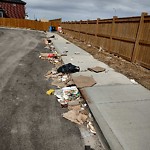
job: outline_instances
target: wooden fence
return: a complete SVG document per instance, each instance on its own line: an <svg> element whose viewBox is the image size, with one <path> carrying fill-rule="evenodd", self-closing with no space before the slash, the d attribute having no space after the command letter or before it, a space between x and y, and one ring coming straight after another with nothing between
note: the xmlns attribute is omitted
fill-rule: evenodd
<svg viewBox="0 0 150 150"><path fill-rule="evenodd" d="M103 49L109 52L122 57L129 61L136 63L149 69L150 69L150 16L146 13L142 13L141 16L124 18L117 18L117 16L115 16L111 19L105 19L101 20L101 19L94 20L80 21L64 22L63 21L61 25L64 33L66 33L74 38L79 39L77 40L83 41L92 45Z"/></svg>
<svg viewBox="0 0 150 150"><path fill-rule="evenodd" d="M0 18L0 26L5 27L10 27L19 28L23 28L35 30L47 31L49 30L49 26L55 26L56 28L56 30L61 23L61 19L49 20L49 22L44 22L32 20L22 19L6 18Z"/></svg>

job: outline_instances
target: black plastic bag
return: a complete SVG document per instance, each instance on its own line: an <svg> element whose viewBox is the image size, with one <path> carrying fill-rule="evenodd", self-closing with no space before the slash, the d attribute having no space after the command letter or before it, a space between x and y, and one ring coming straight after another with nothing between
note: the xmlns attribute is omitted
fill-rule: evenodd
<svg viewBox="0 0 150 150"><path fill-rule="evenodd" d="M66 64L58 68L57 71L59 73L73 73L81 71L80 70L79 66L71 65L73 64L69 63L67 64Z"/></svg>

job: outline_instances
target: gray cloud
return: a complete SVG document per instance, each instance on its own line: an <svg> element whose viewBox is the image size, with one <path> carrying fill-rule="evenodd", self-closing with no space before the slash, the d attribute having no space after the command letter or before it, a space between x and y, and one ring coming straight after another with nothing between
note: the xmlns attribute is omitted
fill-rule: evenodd
<svg viewBox="0 0 150 150"><path fill-rule="evenodd" d="M149 11L150 6L150 2L147 0L120 0L73 0L75 1L67 0L40 0L24 0L27 2L27 6L26 6L28 15L29 14L30 19L38 18L42 18L53 19L62 17L63 20L83 20L101 18L112 18L115 14L119 17L137 16L141 14L141 12L146 12L150 13Z"/></svg>

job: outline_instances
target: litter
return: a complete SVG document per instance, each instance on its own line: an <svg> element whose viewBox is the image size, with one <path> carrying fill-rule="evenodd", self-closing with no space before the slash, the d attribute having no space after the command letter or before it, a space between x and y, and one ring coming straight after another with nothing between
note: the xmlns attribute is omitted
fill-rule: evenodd
<svg viewBox="0 0 150 150"><path fill-rule="evenodd" d="M44 42L47 46L48 44L48 43L47 39L44 39Z"/></svg>
<svg viewBox="0 0 150 150"><path fill-rule="evenodd" d="M46 46L43 48L48 49L49 49L49 46Z"/></svg>
<svg viewBox="0 0 150 150"><path fill-rule="evenodd" d="M52 53L40 53L40 54L39 58L43 59L54 58L55 57L56 59L57 55L58 54Z"/></svg>
<svg viewBox="0 0 150 150"><path fill-rule="evenodd" d="M81 75L77 77L72 77L73 80L75 84L78 88L90 87L96 84L96 82L93 77L83 76Z"/></svg>
<svg viewBox="0 0 150 150"><path fill-rule="evenodd" d="M59 90L55 90L54 94L57 98L62 100L63 102L63 93L62 89L57 89Z"/></svg>
<svg viewBox="0 0 150 150"><path fill-rule="evenodd" d="M71 79L68 83L67 81L67 86L74 85L74 83Z"/></svg>
<svg viewBox="0 0 150 150"><path fill-rule="evenodd" d="M69 106L73 106L81 104L80 103L80 102L77 98L76 100L70 101L68 103Z"/></svg>
<svg viewBox="0 0 150 150"><path fill-rule="evenodd" d="M89 44L86 46L90 47L93 45Z"/></svg>
<svg viewBox="0 0 150 150"><path fill-rule="evenodd" d="M96 134L96 131L94 127L90 121L87 125L87 127L90 131L91 133Z"/></svg>
<svg viewBox="0 0 150 150"><path fill-rule="evenodd" d="M49 44L50 43L53 42L49 39L47 40Z"/></svg>
<svg viewBox="0 0 150 150"><path fill-rule="evenodd" d="M90 68L87 69L90 71L92 71L97 73L105 71L107 69L97 66L96 67Z"/></svg>
<svg viewBox="0 0 150 150"><path fill-rule="evenodd" d="M79 113L80 112L75 110L71 110L66 113L62 113L64 114L62 116L67 119L71 121L72 122L76 123L80 125L84 123L88 118L88 116L83 114Z"/></svg>
<svg viewBox="0 0 150 150"><path fill-rule="evenodd" d="M68 80L68 76L67 75L63 75L65 76L62 76L62 82L66 82Z"/></svg>
<svg viewBox="0 0 150 150"><path fill-rule="evenodd" d="M79 105L73 106L69 106L68 104L68 108L69 110L73 110L80 111L81 110L81 106Z"/></svg>
<svg viewBox="0 0 150 150"><path fill-rule="evenodd" d="M56 55L52 53L50 53L46 56L49 58L55 57Z"/></svg>
<svg viewBox="0 0 150 150"><path fill-rule="evenodd" d="M53 35L48 38L55 38L55 35Z"/></svg>
<svg viewBox="0 0 150 150"><path fill-rule="evenodd" d="M60 81L61 80L55 79L57 80L52 81L51 85L57 86L59 88L63 88L65 85L65 83Z"/></svg>
<svg viewBox="0 0 150 150"><path fill-rule="evenodd" d="M57 69L57 72L60 73L60 72L65 73L73 73L81 71L80 70L79 66L71 65L73 64L69 63L64 65L63 65Z"/></svg>
<svg viewBox="0 0 150 150"><path fill-rule="evenodd" d="M76 52L73 54L80 54L80 52Z"/></svg>
<svg viewBox="0 0 150 150"><path fill-rule="evenodd" d="M138 84L134 79L130 79L130 81L134 84Z"/></svg>
<svg viewBox="0 0 150 150"><path fill-rule="evenodd" d="M80 96L80 94L76 86L72 86L70 87L66 87L62 88L63 94L64 101L65 100L70 100L68 101L75 100Z"/></svg>
<svg viewBox="0 0 150 150"><path fill-rule="evenodd" d="M61 107L63 108L67 108L68 106L68 104L66 103L62 104L64 103L61 103Z"/></svg>
<svg viewBox="0 0 150 150"><path fill-rule="evenodd" d="M49 95L54 94L55 90L53 89L51 89L47 91L46 94Z"/></svg>

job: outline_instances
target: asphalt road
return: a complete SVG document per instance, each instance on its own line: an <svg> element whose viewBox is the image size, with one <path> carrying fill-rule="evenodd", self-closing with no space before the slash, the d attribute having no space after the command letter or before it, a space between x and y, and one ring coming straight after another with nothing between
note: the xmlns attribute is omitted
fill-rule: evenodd
<svg viewBox="0 0 150 150"><path fill-rule="evenodd" d="M36 31L20 30L16 30L0 29L0 150L84 150L84 146L83 142L81 138L80 132L77 126L69 121L62 118L61 114L67 110L62 109L54 96L48 96L44 93L50 88L55 88L50 85L50 81L46 81L43 76L52 66L47 61L43 61L38 58L40 52L44 50L44 46L41 41L41 38L45 35Z"/></svg>

